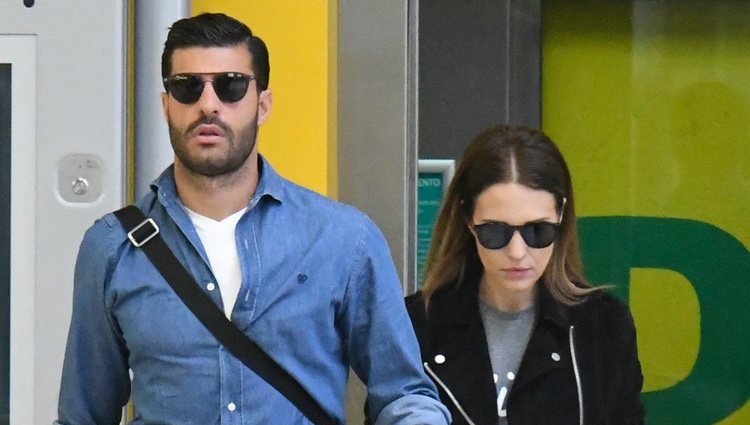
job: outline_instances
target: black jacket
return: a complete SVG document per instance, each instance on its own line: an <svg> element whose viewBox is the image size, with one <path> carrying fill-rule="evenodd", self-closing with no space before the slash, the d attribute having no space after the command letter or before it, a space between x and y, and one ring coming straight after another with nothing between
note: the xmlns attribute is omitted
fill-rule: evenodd
<svg viewBox="0 0 750 425"><path fill-rule="evenodd" d="M637 353L635 330L631 314L623 303L602 291L590 295L585 302L573 307L556 302L544 287L540 284L537 321L509 395L507 406L509 424L643 424L645 411L639 397L643 380ZM454 424L469 424L459 409L458 404L475 425L497 425L496 392L485 334L478 306L478 284L464 281L463 288L438 290L431 298L427 314L421 292L407 298L407 307L419 341L423 361L438 387L441 399L451 412ZM441 354L440 364L434 359Z"/></svg>

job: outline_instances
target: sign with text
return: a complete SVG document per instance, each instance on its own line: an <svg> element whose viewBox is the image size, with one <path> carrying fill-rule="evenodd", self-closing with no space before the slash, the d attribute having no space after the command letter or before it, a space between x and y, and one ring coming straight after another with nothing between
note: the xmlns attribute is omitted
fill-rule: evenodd
<svg viewBox="0 0 750 425"><path fill-rule="evenodd" d="M424 266L430 247L433 232L443 200L454 171L455 160L419 160L418 164L417 193L418 197L417 228L417 290L423 286L424 278Z"/></svg>

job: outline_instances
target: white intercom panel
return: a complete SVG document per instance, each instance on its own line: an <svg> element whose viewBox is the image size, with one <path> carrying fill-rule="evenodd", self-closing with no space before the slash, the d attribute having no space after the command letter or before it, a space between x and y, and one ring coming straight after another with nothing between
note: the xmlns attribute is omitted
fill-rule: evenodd
<svg viewBox="0 0 750 425"><path fill-rule="evenodd" d="M6 178L0 178L1 207L0 240L6 241L7 250L0 249L0 265L7 264L9 271L0 282L0 304L8 307L4 317L0 312L0 425L49 424L55 419L61 369L71 308L73 271L77 250L85 229L98 217L122 205L125 197L126 95L127 0L0 0L0 84L1 91L0 115L5 114L10 131L0 131L0 142L10 146L7 155L0 155L0 169L9 171Z"/></svg>

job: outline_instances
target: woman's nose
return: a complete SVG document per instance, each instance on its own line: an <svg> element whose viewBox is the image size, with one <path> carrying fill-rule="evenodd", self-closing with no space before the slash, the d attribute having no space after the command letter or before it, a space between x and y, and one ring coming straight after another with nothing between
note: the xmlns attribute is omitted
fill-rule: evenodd
<svg viewBox="0 0 750 425"><path fill-rule="evenodd" d="M523 257L526 253L527 246L520 233L516 230L513 234L508 244L505 249L507 255L512 258L518 259Z"/></svg>

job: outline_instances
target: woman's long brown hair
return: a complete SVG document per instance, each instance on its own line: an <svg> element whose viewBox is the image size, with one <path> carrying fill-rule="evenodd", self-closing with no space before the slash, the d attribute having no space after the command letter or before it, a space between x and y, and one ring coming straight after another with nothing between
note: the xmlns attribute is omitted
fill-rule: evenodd
<svg viewBox="0 0 750 425"><path fill-rule="evenodd" d="M425 265L424 297L427 303L432 295L439 289L451 285L460 285L465 276L474 276L481 273L482 266L477 253L474 237L467 226L473 213L477 197L489 186L500 183L517 183L536 190L543 190L553 194L558 209L564 209L560 228L550 261L542 277L544 283L553 297L560 302L571 305L582 301L587 294L598 289L591 286L584 277L577 232L574 197L570 172L562 155L551 139L541 131L522 127L503 125L485 131L477 136L467 148L450 184L433 233L433 240Z"/></svg>

